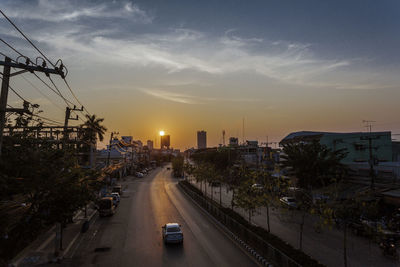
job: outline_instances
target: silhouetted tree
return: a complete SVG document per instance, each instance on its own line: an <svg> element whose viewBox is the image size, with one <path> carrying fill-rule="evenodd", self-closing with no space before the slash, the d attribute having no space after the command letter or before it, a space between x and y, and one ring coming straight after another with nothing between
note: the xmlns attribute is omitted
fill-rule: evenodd
<svg viewBox="0 0 400 267"><path fill-rule="evenodd" d="M86 115L86 122L83 123L82 126L84 129L84 138L88 143L92 144L96 144L97 139L98 137L99 141L103 141L104 139L104 135L107 130L107 128L102 125L102 124L104 120L103 118L97 118L94 114L92 115Z"/></svg>

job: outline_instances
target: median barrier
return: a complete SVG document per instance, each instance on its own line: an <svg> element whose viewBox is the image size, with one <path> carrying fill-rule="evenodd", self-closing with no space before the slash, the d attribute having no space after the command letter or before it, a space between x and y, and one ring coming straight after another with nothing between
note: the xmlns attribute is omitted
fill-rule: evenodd
<svg viewBox="0 0 400 267"><path fill-rule="evenodd" d="M262 256L276 266L289 267L312 266L324 266L304 253L295 249L286 243L284 246L290 249L289 251L295 252L296 255L300 257L301 261L297 261L291 257L286 253L270 244L259 235L252 231L250 228L255 228L256 230L263 231L260 227L248 226L248 222L243 219L240 215L233 211L226 208L222 207L216 202L205 196L189 183L182 181L177 184L197 203L222 224L238 237L240 241L251 246L250 250L252 250L257 254L257 258ZM227 212L232 213L239 221L230 216ZM255 251L256 251L262 255L258 255ZM274 236L275 240L279 238Z"/></svg>

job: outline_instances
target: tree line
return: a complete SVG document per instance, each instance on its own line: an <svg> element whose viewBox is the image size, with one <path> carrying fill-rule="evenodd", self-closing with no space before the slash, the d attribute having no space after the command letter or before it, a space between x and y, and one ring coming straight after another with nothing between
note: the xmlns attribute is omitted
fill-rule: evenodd
<svg viewBox="0 0 400 267"><path fill-rule="evenodd" d="M66 136L63 137L64 144L62 148L49 138L38 137L34 134L43 127L43 122L35 120L32 116L19 115L13 121L9 120L9 127L23 128L23 131L10 132L4 139L0 161L0 258L9 259L47 227L59 222L63 226L71 221L74 213L96 199L96 193L102 185L102 181L98 180L100 173L93 169L82 168L79 164L81 156L76 149L71 146L65 145L68 141ZM103 140L106 129L102 124L103 120L93 115L86 115L86 120L80 127L81 139L86 147L90 147L96 144L97 140Z"/></svg>
<svg viewBox="0 0 400 267"><path fill-rule="evenodd" d="M343 255L344 265L347 266L347 230L350 224L362 215L371 216L376 216L378 201L371 193L344 195L343 190L348 170L346 166L341 163L348 153L344 150L333 151L315 140L310 142L287 143L283 146L280 163L276 163L280 170L285 170L291 179L279 177L273 177L270 172L262 168L251 168L246 165L234 148L226 147L196 151L191 157L192 164L185 164L185 171L194 177L195 181L199 183L202 191L207 195L207 185L219 186L220 192L219 204L222 205L221 198L221 192L223 184L232 192L231 209L235 207L241 208L248 214L247 219L250 223L257 209L265 206L267 217L267 231L271 232L270 217L270 207L286 212L279 200L282 196L293 196L296 201L297 208L295 212L298 217L299 249L302 250L304 225L308 216L319 217L315 230L319 231L324 227L330 228L335 226L343 230ZM214 199L212 189L211 198Z"/></svg>

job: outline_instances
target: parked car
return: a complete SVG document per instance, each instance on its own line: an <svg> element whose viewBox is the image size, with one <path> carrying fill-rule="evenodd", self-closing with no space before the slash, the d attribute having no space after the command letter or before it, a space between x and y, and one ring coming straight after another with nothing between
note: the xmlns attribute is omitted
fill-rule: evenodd
<svg viewBox="0 0 400 267"><path fill-rule="evenodd" d="M117 200L118 205L120 201L120 197L119 193L115 192L113 192L110 194L114 197L115 196Z"/></svg>
<svg viewBox="0 0 400 267"><path fill-rule="evenodd" d="M254 184L250 187L252 187L252 189L261 191L265 188L260 184Z"/></svg>
<svg viewBox="0 0 400 267"><path fill-rule="evenodd" d="M139 172L137 172L136 171L135 176L139 178L143 178L144 177L143 173Z"/></svg>
<svg viewBox="0 0 400 267"><path fill-rule="evenodd" d="M113 202L113 204L116 208L118 206L119 202L119 196L117 199L117 196L112 194L111 192L111 194L106 196L107 197L108 197L112 198Z"/></svg>
<svg viewBox="0 0 400 267"><path fill-rule="evenodd" d="M114 187L113 185L112 192L113 194L114 192L119 194L119 196L122 195L122 186L120 185L115 185Z"/></svg>
<svg viewBox="0 0 400 267"><path fill-rule="evenodd" d="M168 223L162 226L162 237L164 241L164 243L183 243L183 233L181 229L181 225L180 225L177 223Z"/></svg>
<svg viewBox="0 0 400 267"><path fill-rule="evenodd" d="M210 186L214 187L218 187L222 184L221 183L217 181L212 181L214 182L210 182Z"/></svg>
<svg viewBox="0 0 400 267"><path fill-rule="evenodd" d="M295 198L293 197L282 197L281 199L280 197L280 202L285 206L291 208L297 208L297 203Z"/></svg>
<svg viewBox="0 0 400 267"><path fill-rule="evenodd" d="M348 225L352 230L352 232L356 235L366 235L365 227L364 226L361 222L360 220L352 220L352 221L348 223Z"/></svg>
<svg viewBox="0 0 400 267"><path fill-rule="evenodd" d="M111 197L104 197L99 200L98 205L99 214L101 217L104 216L112 216L115 212L115 207L113 203L113 198Z"/></svg>

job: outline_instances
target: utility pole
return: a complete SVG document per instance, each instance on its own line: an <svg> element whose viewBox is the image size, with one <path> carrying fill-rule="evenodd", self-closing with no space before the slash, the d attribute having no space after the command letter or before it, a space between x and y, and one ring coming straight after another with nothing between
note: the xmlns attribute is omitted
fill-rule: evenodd
<svg viewBox="0 0 400 267"><path fill-rule="evenodd" d="M5 61L0 61L0 65L4 66L3 69L3 76L1 92L0 97L0 157L2 151L3 133L5 126L5 122L6 122L5 118L6 112L11 111L6 108L7 104L9 85L9 79L14 76L27 72L40 72L44 73L48 76L51 74L55 74L59 75L63 78L66 76L63 72L64 67L63 64L53 69L46 68L46 61L43 62L42 66L38 66L28 65L32 62L26 57L26 63L12 62L11 58L5 57ZM11 73L11 66L15 69L22 69ZM25 109L25 102L24 107Z"/></svg>
<svg viewBox="0 0 400 267"><path fill-rule="evenodd" d="M369 154L369 159L370 171L371 185L371 189L374 190L375 188L375 172L374 170L375 160L373 156L372 149L372 140L375 140L380 138L380 136L374 136L370 135L368 136L360 137L361 140L368 140Z"/></svg>
<svg viewBox="0 0 400 267"><path fill-rule="evenodd" d="M78 110L74 104L74 108L66 107L65 117L64 126L64 139L67 140L68 138L68 124L69 120L78 120L79 118L77 114L75 118L73 118L70 116L72 111L83 111L83 106L79 109Z"/></svg>
<svg viewBox="0 0 400 267"><path fill-rule="evenodd" d="M109 144L108 153L107 162L107 166L109 166L110 160L111 147L111 143L113 139L114 134L120 134L117 132L111 132L111 134Z"/></svg>
<svg viewBox="0 0 400 267"><path fill-rule="evenodd" d="M10 66L5 65L3 69L3 75L1 92L0 99L0 155L1 157L2 145L3 137L3 133L5 125L5 119L8 94L9 86L10 70ZM9 64L10 62L11 64L11 59L7 57L5 59L5 63Z"/></svg>

